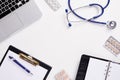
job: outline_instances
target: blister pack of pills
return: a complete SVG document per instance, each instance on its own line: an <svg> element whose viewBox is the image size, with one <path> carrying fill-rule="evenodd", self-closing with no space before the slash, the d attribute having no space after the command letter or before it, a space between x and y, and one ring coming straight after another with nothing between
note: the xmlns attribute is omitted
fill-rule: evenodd
<svg viewBox="0 0 120 80"><path fill-rule="evenodd" d="M115 39L114 37L110 36L106 42L105 43L105 48L111 52L115 55L118 56L116 55L120 54L120 42Z"/></svg>
<svg viewBox="0 0 120 80"><path fill-rule="evenodd" d="M45 1L48 5L53 11L57 11L61 6L59 2L56 0L45 0Z"/></svg>
<svg viewBox="0 0 120 80"><path fill-rule="evenodd" d="M63 70L62 71L56 74L55 77L56 80L71 80L67 73Z"/></svg>

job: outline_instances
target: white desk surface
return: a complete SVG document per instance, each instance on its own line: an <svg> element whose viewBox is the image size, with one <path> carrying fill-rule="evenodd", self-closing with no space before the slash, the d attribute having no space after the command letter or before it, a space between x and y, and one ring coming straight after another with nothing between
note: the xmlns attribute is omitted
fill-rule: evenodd
<svg viewBox="0 0 120 80"><path fill-rule="evenodd" d="M76 75L80 59L81 55L83 54L87 54L103 58L108 59L115 61L120 62L120 57L116 57L104 48L103 45L110 35L111 36L115 37L119 42L120 40L120 26L119 28L120 22L120 12L118 8L120 7L119 2L120 4L120 1L118 0L111 0L111 2L109 6L105 11L104 15L100 18L98 20L104 21L113 20L117 21L117 25L116 29L112 30L109 30L105 27L101 25L98 25L84 22L80 22L75 24L70 28L67 27L66 15L64 11L67 7L67 0L58 0L62 6L59 10L55 12L51 10L45 2L44 0L35 0L40 9L43 14L42 18L28 27L21 31L16 34L12 35L11 37L0 43L0 58L1 60L3 56L7 49L9 45L12 45L34 56L44 62L52 66L52 69L47 79L48 80L55 80L54 77L54 75L63 69L68 73L72 80L74 80ZM104 5L107 1L108 0L88 0L87 2L99 2ZM83 1L85 3L85 1L83 0L80 1L76 0L76 4L80 3L80 5ZM92 11L91 13L88 14L92 14Z"/></svg>

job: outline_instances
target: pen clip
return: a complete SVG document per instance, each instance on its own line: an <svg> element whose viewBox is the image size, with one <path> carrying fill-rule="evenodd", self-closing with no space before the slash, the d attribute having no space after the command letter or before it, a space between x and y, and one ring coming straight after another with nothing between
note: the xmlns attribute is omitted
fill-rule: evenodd
<svg viewBox="0 0 120 80"><path fill-rule="evenodd" d="M30 56L26 55L22 53L21 54L20 52L19 57L22 59L35 66L39 65L39 62L34 59Z"/></svg>

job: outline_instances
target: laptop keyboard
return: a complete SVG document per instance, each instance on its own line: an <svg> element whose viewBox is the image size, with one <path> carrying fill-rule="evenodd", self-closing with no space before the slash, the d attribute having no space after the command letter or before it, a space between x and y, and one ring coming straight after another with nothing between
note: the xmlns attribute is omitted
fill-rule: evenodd
<svg viewBox="0 0 120 80"><path fill-rule="evenodd" d="M12 12L26 3L30 1L28 0L0 0L0 19Z"/></svg>

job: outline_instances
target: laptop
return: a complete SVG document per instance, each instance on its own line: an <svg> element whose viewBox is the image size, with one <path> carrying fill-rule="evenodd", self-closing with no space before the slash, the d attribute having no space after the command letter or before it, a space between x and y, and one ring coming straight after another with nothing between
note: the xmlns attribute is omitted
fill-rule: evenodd
<svg viewBox="0 0 120 80"><path fill-rule="evenodd" d="M0 0L0 42L4 40L10 36L15 32L26 27L32 23L40 18L42 14L41 13L39 9L33 0Z"/></svg>

